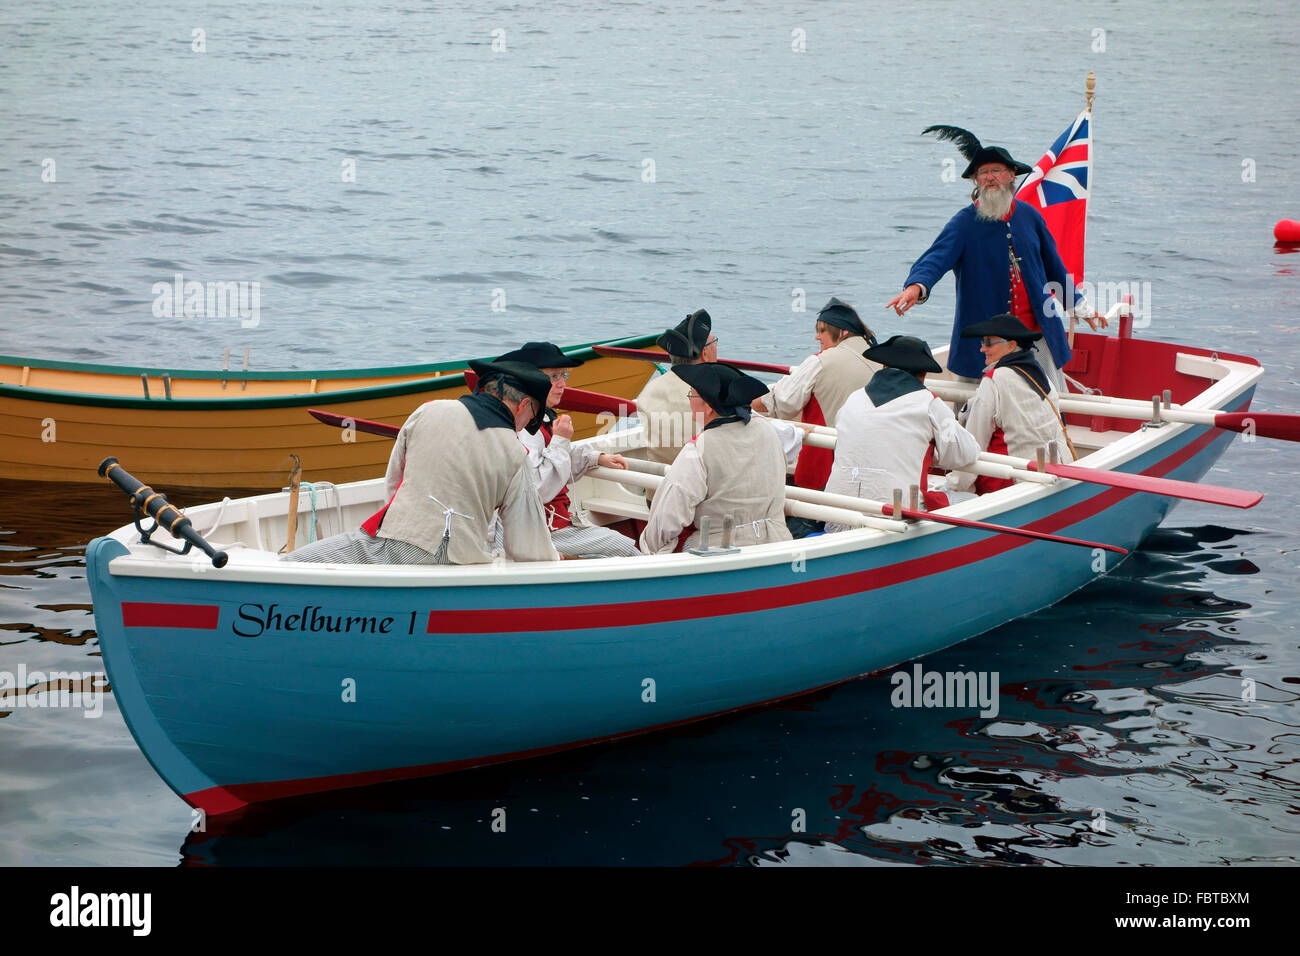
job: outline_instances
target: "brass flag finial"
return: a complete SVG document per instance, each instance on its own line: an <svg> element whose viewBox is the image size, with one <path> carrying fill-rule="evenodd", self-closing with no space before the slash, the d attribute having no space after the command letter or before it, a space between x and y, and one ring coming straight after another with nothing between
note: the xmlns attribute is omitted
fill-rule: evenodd
<svg viewBox="0 0 1300 956"><path fill-rule="evenodd" d="M1086 88L1086 111L1091 112L1095 93L1096 81L1094 72L1090 71L1087 77L1085 86Z"/></svg>

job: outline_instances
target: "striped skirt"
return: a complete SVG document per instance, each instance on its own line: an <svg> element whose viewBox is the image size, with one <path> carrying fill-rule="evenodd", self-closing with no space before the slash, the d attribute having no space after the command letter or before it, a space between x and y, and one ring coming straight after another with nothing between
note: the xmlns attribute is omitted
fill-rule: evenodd
<svg viewBox="0 0 1300 956"><path fill-rule="evenodd" d="M559 554L571 557L634 557L640 554L633 540L609 528L589 525L583 526L571 525L567 528L552 530L551 535L552 544ZM505 553L501 526L499 519L494 525L493 551L499 554Z"/></svg>

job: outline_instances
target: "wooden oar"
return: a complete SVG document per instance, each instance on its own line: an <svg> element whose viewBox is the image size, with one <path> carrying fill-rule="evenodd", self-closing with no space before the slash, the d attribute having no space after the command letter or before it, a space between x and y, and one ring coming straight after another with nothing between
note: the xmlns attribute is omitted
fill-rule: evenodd
<svg viewBox="0 0 1300 956"><path fill-rule="evenodd" d="M1300 442L1300 415L1277 413L1231 413L1161 407L1159 417L1167 421L1210 426L1240 433L1246 432L1275 439ZM1105 396L1071 395L1060 399L1062 412L1139 420L1152 420L1151 408L1141 401ZM938 379L925 382L927 388L948 401L962 401L974 394L975 385ZM668 358L667 353L605 346L593 346L598 354L659 362ZM719 359L718 362L743 370L788 374L790 366L731 359ZM1096 405L1103 405L1105 410L1098 409Z"/></svg>
<svg viewBox="0 0 1300 956"><path fill-rule="evenodd" d="M984 452L976 467L961 470L1002 478L1008 477L1021 480L1040 480L1047 475L1090 483L1245 509L1255 506L1264 497L1261 493L1199 483L1073 465L1047 463L1041 471L1037 464L1026 459ZM834 429L818 425L814 433L805 437L804 442L815 447L835 448Z"/></svg>
<svg viewBox="0 0 1300 956"><path fill-rule="evenodd" d="M668 361L670 357L668 353L608 346L591 346L599 354L607 356L659 362ZM728 365L741 370L788 374L790 370L789 366L732 359L717 359L718 363Z"/></svg>
<svg viewBox="0 0 1300 956"><path fill-rule="evenodd" d="M1250 412L1233 413L1175 408L1166 408L1159 404L1108 396L1069 395L1060 397L1059 408L1065 413L1145 421L1158 420L1215 427L1239 433L1248 432L1259 436L1289 441L1300 441L1300 415ZM936 379L925 381L925 386L946 401L964 401L975 393L975 386L965 383Z"/></svg>
<svg viewBox="0 0 1300 956"><path fill-rule="evenodd" d="M623 417L635 414L637 410L635 402L630 399L566 386L559 405L560 410L596 414L608 413ZM477 374L468 370L464 373L468 387L472 390L477 386Z"/></svg>
<svg viewBox="0 0 1300 956"><path fill-rule="evenodd" d="M1198 483L1062 464L1047 464L1043 473L1039 473L1036 462L985 452L976 467L967 470L993 477L1045 482L1051 480L1049 475L1096 484L1246 509L1255 506L1264 497L1261 493ZM395 438L400 429L396 426L309 409L309 413L324 423L347 428L349 423L358 431ZM835 445L834 430L819 425L817 432L804 438L805 443L817 447L834 449Z"/></svg>
<svg viewBox="0 0 1300 956"><path fill-rule="evenodd" d="M1275 439L1300 442L1300 415L1277 413L1231 413L1161 407L1158 416L1167 421L1210 426L1240 433L1244 432ZM1072 395L1060 399L1062 412L1139 420L1152 420L1151 408L1141 401L1105 396ZM948 401L962 401L974 394L975 386L965 383L936 379L925 382L927 388ZM593 346L598 354L659 362L668 358L667 353L605 346ZM743 370L788 374L790 366L731 359L719 359L718 362ZM1095 406L1104 405L1104 412Z"/></svg>
<svg viewBox="0 0 1300 956"><path fill-rule="evenodd" d="M1245 509L1253 507L1263 499L1262 493L1211 485L1116 471L1109 471L1062 463L1046 463L1041 470L1037 463L1029 460L985 453L982 458L995 463L999 462L1030 471L1041 471L1064 478L1228 506Z"/></svg>
<svg viewBox="0 0 1300 956"><path fill-rule="evenodd" d="M820 506L786 498L784 506L784 513L791 516L807 518L813 520L832 521L854 527L864 527L900 533L908 530L904 521L869 515L862 508L842 509ZM657 490L665 479L657 470L657 463L640 461L630 462L627 470L598 466L587 471L585 477L593 478L646 489Z"/></svg>
<svg viewBox="0 0 1300 956"><path fill-rule="evenodd" d="M308 409L308 413L323 423L341 428L351 427L360 432L378 435L396 439L401 427L380 422L346 416L315 409Z"/></svg>
<svg viewBox="0 0 1300 956"><path fill-rule="evenodd" d="M847 517L868 519L876 515L886 519L895 518L893 506L872 500L787 486L785 514L840 524L858 525L859 521L845 520ZM968 528L1090 548L1098 548L1123 555L1129 554L1127 550L1113 545L906 508L900 508L899 515L909 518ZM628 459L629 471L598 467L587 472L588 476L609 481L657 489L664 479L658 471L666 466L639 459ZM907 527L896 521L884 521L881 530L900 531ZM874 523L866 523L867 527L881 527Z"/></svg>
<svg viewBox="0 0 1300 956"><path fill-rule="evenodd" d="M566 389L561 404L561 409L598 414L604 412L629 415L636 412L635 403L631 400L609 395L577 389ZM326 424L342 428L351 426L360 432L395 438L400 430L399 426L332 413L316 409L308 409L309 414ZM466 372L467 378L474 373Z"/></svg>

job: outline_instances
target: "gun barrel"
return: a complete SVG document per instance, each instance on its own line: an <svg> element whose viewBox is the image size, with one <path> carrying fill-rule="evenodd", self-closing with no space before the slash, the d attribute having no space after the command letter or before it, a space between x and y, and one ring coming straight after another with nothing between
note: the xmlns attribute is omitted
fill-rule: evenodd
<svg viewBox="0 0 1300 956"><path fill-rule="evenodd" d="M214 567L221 568L228 562L228 555L223 551L218 551L203 538L176 506L167 501L166 497L134 477L123 468L115 457L108 457L101 462L97 469L100 476L108 478L126 494L131 505L138 515L142 513L154 519L157 526L166 530L174 538L183 540L197 547L211 558Z"/></svg>

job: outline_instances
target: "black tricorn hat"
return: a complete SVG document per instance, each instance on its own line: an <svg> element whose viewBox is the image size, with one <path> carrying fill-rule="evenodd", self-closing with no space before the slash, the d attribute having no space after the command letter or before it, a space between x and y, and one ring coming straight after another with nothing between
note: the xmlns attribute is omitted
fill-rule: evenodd
<svg viewBox="0 0 1300 956"><path fill-rule="evenodd" d="M581 366L584 361L565 355L555 344L548 342L527 342L520 348L499 356L496 361L520 362L532 365L539 369L550 368L571 368Z"/></svg>
<svg viewBox="0 0 1300 956"><path fill-rule="evenodd" d="M482 391L490 381L500 378L506 384L518 389L538 402L538 412L526 427L530 434L535 434L542 421L546 411L546 404L551 386L549 378L536 367L528 363L498 359L494 361L470 360L470 369L478 375L479 381L476 391Z"/></svg>
<svg viewBox="0 0 1300 956"><path fill-rule="evenodd" d="M1015 341L1023 347L1043 337L1041 331L1032 331L1020 321L1010 314L1000 314L982 322L971 325L962 330L961 338L978 338L986 336L993 336Z"/></svg>
<svg viewBox="0 0 1300 956"><path fill-rule="evenodd" d="M864 351L863 357L888 367L915 373L941 372L942 368L935 360L928 345L924 340L914 336L900 334Z"/></svg>
<svg viewBox="0 0 1300 956"><path fill-rule="evenodd" d="M700 358L711 331L711 319L707 311L701 309L689 315L675 327L667 330L657 338L657 344L671 355L692 360Z"/></svg>
<svg viewBox="0 0 1300 956"><path fill-rule="evenodd" d="M1031 172L1032 168L1012 158L1004 147L984 147L974 134L960 127L941 125L935 125L923 130L922 135L933 132L942 140L948 140L956 143L964 158L968 159L968 166L961 176L968 179L973 177L980 166L990 163L1000 163L1013 170L1015 175L1021 175Z"/></svg>
<svg viewBox="0 0 1300 956"><path fill-rule="evenodd" d="M867 338L872 338L871 332L862 321L854 308L836 297L832 297L818 313L817 320L825 324L846 330L856 335L860 335Z"/></svg>
<svg viewBox="0 0 1300 956"><path fill-rule="evenodd" d="M1013 159L1005 147L981 147L970 160L966 169L961 176L968 179L973 178L980 166L991 163L1000 163L1012 170L1015 175L1022 175L1032 171L1032 167Z"/></svg>
<svg viewBox="0 0 1300 956"><path fill-rule="evenodd" d="M767 393L768 387L760 381L729 366L716 363L672 366L672 372L694 389L706 403L721 414L729 414L738 406L748 408L754 399Z"/></svg>

